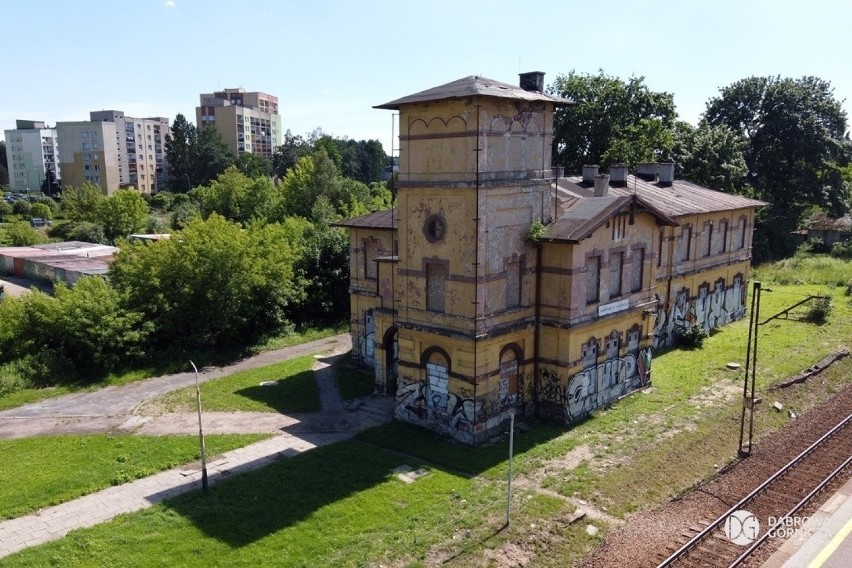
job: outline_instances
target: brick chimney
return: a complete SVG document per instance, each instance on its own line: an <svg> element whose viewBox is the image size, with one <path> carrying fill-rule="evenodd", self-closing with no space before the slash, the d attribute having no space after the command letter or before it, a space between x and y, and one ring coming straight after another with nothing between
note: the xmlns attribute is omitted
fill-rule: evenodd
<svg viewBox="0 0 852 568"><path fill-rule="evenodd" d="M521 73L519 75L520 79L519 84L521 89L528 91L539 92L543 92L544 88L544 72L536 71Z"/></svg>
<svg viewBox="0 0 852 568"><path fill-rule="evenodd" d="M608 195L608 189L610 178L610 176L606 174L599 174L594 177L594 197L602 197Z"/></svg>
<svg viewBox="0 0 852 568"><path fill-rule="evenodd" d="M620 163L612 165L609 169L610 179L610 184L614 187L626 187L627 181L628 165Z"/></svg>
<svg viewBox="0 0 852 568"><path fill-rule="evenodd" d="M582 171L582 180L584 184L592 185L599 171L599 165L584 165Z"/></svg>
<svg viewBox="0 0 852 568"><path fill-rule="evenodd" d="M674 177L675 163L659 163L659 185L661 186L668 187L672 186Z"/></svg>
<svg viewBox="0 0 852 568"><path fill-rule="evenodd" d="M635 174L636 172L636 176L646 181L655 181L657 173L657 163L653 162L649 163L643 163L637 164Z"/></svg>

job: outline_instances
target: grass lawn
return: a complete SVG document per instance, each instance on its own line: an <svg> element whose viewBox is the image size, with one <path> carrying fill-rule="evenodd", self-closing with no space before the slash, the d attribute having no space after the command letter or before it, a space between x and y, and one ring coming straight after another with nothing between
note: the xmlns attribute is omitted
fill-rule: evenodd
<svg viewBox="0 0 852 568"><path fill-rule="evenodd" d="M339 392L344 401L372 394L375 390L375 377L373 372L353 365L351 361L351 352L340 357L334 364L334 372Z"/></svg>
<svg viewBox="0 0 852 568"><path fill-rule="evenodd" d="M654 356L652 388L630 396L574 426L535 425L516 434L514 469L517 476L510 528L501 531L505 513L506 440L473 449L409 425L391 424L361 434L356 440L320 448L216 486L208 498L196 492L98 527L75 532L65 539L0 560L0 566L119 564L133 566L170 564L209 565L365 566L370 565L419 566L441 562L457 567L488 565L508 552L528 554L534 566L569 566L598 544L610 526L604 520L569 522L576 498L618 520L639 509L657 507L735 459L741 403L742 371L726 371L725 363L744 360L748 324L741 320L708 337L702 350L665 352ZM811 294L831 293L834 297L832 314L824 325L779 319L761 327L757 375L758 395L764 398L755 415L756 440L789 422L788 416L771 410L774 399L800 414L850 383L852 359L846 358L801 386L770 392L768 387L816 362L835 349L848 345L852 336L852 302L843 289L830 287L836 280L805 286L775 284L758 272L766 289L760 313L768 317ZM391 468L404 464L426 468L432 473L409 485L390 477ZM576 468L564 465L568 455L579 455ZM584 529L591 522L602 530L590 537ZM852 262L840 268L852 271Z"/></svg>
<svg viewBox="0 0 852 568"><path fill-rule="evenodd" d="M0 518L13 518L108 487L150 475L200 458L197 436L148 437L131 435L98 435L70 436L49 436L10 440L0 440L0 453L3 457L3 466L0 470ZM208 455L212 456L263 439L263 435L207 435L205 441Z"/></svg>
<svg viewBox="0 0 852 568"><path fill-rule="evenodd" d="M179 362L164 361L154 366L133 369L108 376L96 383L89 385L60 385L43 388L34 388L25 386L17 387L11 392L0 396L0 411L74 392L81 392L98 389L107 386L118 386L147 378L186 371L187 361L183 360ZM251 352L258 353L301 344L346 332L348 324L324 328L312 328L284 333L268 340L264 343L255 347ZM9 377L10 381L26 383L19 378ZM2 366L0 368L0 382L4 381ZM195 359L200 368L204 364L201 360ZM229 362L240 356L235 353ZM0 392L5 391L0 384ZM216 363L222 364L223 360Z"/></svg>
<svg viewBox="0 0 852 568"><path fill-rule="evenodd" d="M201 384L202 402L205 411L248 411L289 413L319 411L320 407L319 395L312 367L316 361L312 354L259 368L242 371ZM196 392L194 386L166 393L150 400L144 404L162 408L169 412L194 412L196 407ZM274 381L274 385L261 387L260 382Z"/></svg>

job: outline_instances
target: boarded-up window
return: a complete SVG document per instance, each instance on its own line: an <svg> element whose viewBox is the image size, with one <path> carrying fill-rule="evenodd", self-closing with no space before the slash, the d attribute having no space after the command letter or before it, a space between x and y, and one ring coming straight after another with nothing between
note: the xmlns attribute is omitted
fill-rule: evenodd
<svg viewBox="0 0 852 568"><path fill-rule="evenodd" d="M719 239L717 239L718 246L717 253L723 253L727 251L728 245L728 220L723 218L719 225Z"/></svg>
<svg viewBox="0 0 852 568"><path fill-rule="evenodd" d="M704 255L706 258L712 254L713 228L714 229L712 221L711 223L706 224L705 228Z"/></svg>
<svg viewBox="0 0 852 568"><path fill-rule="evenodd" d="M446 411L448 404L448 363L444 357L438 353L433 353L426 363L426 372L427 384L426 401L427 407L441 411Z"/></svg>
<svg viewBox="0 0 852 568"><path fill-rule="evenodd" d="M517 308L520 304L521 282L521 262L511 262L506 264L506 309Z"/></svg>
<svg viewBox="0 0 852 568"><path fill-rule="evenodd" d="M665 232L661 229L658 236L658 247L657 266L660 267L662 266L664 253L663 249L665 241Z"/></svg>
<svg viewBox="0 0 852 568"><path fill-rule="evenodd" d="M692 240L692 227L688 225L682 228L680 244L679 245L679 257L681 261L685 261L690 260L691 256Z"/></svg>
<svg viewBox="0 0 852 568"><path fill-rule="evenodd" d="M513 349L507 348L501 356L500 369L499 397L502 409L514 405L517 401L519 365L517 355Z"/></svg>
<svg viewBox="0 0 852 568"><path fill-rule="evenodd" d="M587 258L586 264L587 274L587 279L586 300L588 304L594 303L599 301L600 273L600 268L601 260L600 256L592 256Z"/></svg>
<svg viewBox="0 0 852 568"><path fill-rule="evenodd" d="M644 267L645 253L645 249L638 249L633 251L632 256L632 269L631 292L639 292L642 288Z"/></svg>
<svg viewBox="0 0 852 568"><path fill-rule="evenodd" d="M439 263L427 263L427 310L439 312L444 312L445 308L444 298L445 294L445 286L447 275L447 265Z"/></svg>
<svg viewBox="0 0 852 568"><path fill-rule="evenodd" d="M376 259L379 255L379 243L372 239L364 240L363 246L364 262L364 270L365 278L370 279L377 279L377 266Z"/></svg>
<svg viewBox="0 0 852 568"><path fill-rule="evenodd" d="M624 262L624 253L620 252L610 254L610 297L620 296L622 293L623 268Z"/></svg>
<svg viewBox="0 0 852 568"><path fill-rule="evenodd" d="M747 225L746 218L742 217L744 218L740 218L739 236L738 249L742 249L745 248L746 239Z"/></svg>

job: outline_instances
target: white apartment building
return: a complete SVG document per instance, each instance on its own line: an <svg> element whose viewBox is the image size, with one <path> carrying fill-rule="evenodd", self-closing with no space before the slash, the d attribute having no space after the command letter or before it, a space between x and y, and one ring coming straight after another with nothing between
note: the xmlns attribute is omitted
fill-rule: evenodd
<svg viewBox="0 0 852 568"><path fill-rule="evenodd" d="M7 156L7 166L11 190L16 192L39 191L48 171L52 171L56 179L60 177L60 169L57 160L58 153L57 142L57 132L55 128L49 128L44 122L23 120L16 120L16 130L4 130Z"/></svg>

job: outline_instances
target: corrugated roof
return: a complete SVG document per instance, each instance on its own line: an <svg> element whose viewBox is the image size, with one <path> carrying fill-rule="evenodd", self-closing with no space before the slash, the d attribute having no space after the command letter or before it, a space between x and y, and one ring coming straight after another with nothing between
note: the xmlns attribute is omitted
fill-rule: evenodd
<svg viewBox="0 0 852 568"><path fill-rule="evenodd" d="M435 87L376 106L373 108L397 110L401 105L478 96L505 98L533 101L545 101L554 103L558 105L574 105L574 101L535 91L527 91L517 86L478 76L469 76L446 84Z"/></svg>
<svg viewBox="0 0 852 568"><path fill-rule="evenodd" d="M398 225L399 221L396 217L396 208L388 210L380 211L357 217L343 220L333 224L333 226L346 227L358 227L382 229L395 229Z"/></svg>
<svg viewBox="0 0 852 568"><path fill-rule="evenodd" d="M668 216L675 217L687 215L765 206L766 202L738 195L712 190L684 180L674 180L671 186L664 186L657 182L651 182L629 174L626 187L609 187L610 194L623 196L636 194L645 202ZM588 186L583 184L580 176L559 178L558 183L561 189L581 195L588 194Z"/></svg>
<svg viewBox="0 0 852 568"><path fill-rule="evenodd" d="M632 209L636 213L649 213L656 217L661 224L670 225L676 225L677 223L638 196L632 195L608 195L600 197L588 197L574 201L567 207L562 209L557 220L547 226L547 232L544 240L578 242L588 237L595 230L615 215Z"/></svg>

